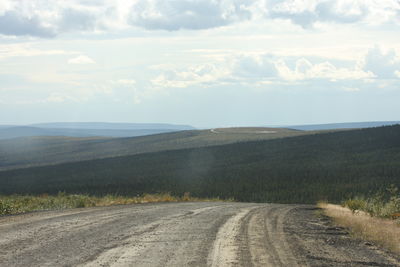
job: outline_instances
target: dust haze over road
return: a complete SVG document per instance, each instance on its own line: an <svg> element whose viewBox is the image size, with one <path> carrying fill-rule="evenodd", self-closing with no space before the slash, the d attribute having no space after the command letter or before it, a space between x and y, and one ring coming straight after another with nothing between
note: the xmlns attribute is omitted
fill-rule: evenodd
<svg viewBox="0 0 400 267"><path fill-rule="evenodd" d="M247 203L205 202L203 203L173 203L133 205L32 213L23 215L0 217L0 266L7 266L400 266L399 258L363 242L351 239L343 229L331 226L327 219L316 215L314 206L304 205L257 204Z"/></svg>

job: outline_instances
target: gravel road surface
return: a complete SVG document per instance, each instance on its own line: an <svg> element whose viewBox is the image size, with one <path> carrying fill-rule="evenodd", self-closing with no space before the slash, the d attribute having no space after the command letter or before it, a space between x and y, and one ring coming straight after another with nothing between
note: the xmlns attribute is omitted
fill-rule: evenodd
<svg viewBox="0 0 400 267"><path fill-rule="evenodd" d="M344 229L332 226L327 218L317 215L316 207L303 205L257 204L247 203L208 202L203 203L180 203L146 204L30 213L24 215L0 217L0 266L292 266L400 266L400 259L366 242L353 240Z"/></svg>

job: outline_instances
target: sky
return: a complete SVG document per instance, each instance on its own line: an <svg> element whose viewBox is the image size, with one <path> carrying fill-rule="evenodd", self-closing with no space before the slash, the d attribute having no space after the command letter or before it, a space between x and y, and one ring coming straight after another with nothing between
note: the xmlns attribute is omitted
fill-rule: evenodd
<svg viewBox="0 0 400 267"><path fill-rule="evenodd" d="M0 124L26 124L42 122L81 121L189 124L201 128L213 127L309 124L343 122L400 120L400 0L157 0L0 0Z"/></svg>

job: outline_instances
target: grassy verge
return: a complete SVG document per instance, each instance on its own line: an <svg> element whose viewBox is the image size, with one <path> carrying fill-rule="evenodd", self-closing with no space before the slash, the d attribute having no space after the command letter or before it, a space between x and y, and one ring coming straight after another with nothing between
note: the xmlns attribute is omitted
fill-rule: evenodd
<svg viewBox="0 0 400 267"><path fill-rule="evenodd" d="M333 219L337 224L350 229L351 233L354 237L369 241L388 249L397 254L400 254L400 225L398 220L387 219L371 216L369 213L360 211L354 212L349 208L338 205L319 203L318 206L323 209L325 214Z"/></svg>
<svg viewBox="0 0 400 267"><path fill-rule="evenodd" d="M60 193L54 196L50 195L33 196L31 195L22 195L0 196L0 215L25 213L26 212L42 210L53 210L75 208L118 205L142 203L163 202L197 201L222 201L218 198L210 199L203 199L192 197L187 193L180 197L174 196L168 193L158 194L146 194L136 197L128 197L112 195L107 195L103 197L99 197L86 195L81 195Z"/></svg>

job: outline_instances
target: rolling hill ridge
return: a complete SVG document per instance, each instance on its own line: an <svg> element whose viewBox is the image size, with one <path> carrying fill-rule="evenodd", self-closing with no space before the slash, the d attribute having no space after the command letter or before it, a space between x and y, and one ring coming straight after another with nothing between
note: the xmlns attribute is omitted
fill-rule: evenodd
<svg viewBox="0 0 400 267"><path fill-rule="evenodd" d="M209 146L233 143L256 140L263 140L318 133L310 131L308 132L286 129L274 128L218 128L220 129L202 130L192 130L150 135L130 138L105 138L93 137L87 138L55 137L30 137L5 140L0 140L0 170L52 164L121 156L138 154L152 152Z"/></svg>
<svg viewBox="0 0 400 267"><path fill-rule="evenodd" d="M287 126L287 128L301 130L307 131L314 130L322 130L343 129L351 129L368 128L385 126L389 126L393 125L400 124L400 121L373 121L369 122L357 122L339 123L319 124L297 125L291 126Z"/></svg>
<svg viewBox="0 0 400 267"><path fill-rule="evenodd" d="M287 203L313 203L321 199L339 203L343 198L356 194L366 194L379 188L384 188L391 184L400 186L400 125L393 126L317 134L237 143L216 146L157 152L64 164L7 171L0 172L0 194L31 194L54 193L64 191L68 193L111 194L135 195L145 193L170 192L181 196L185 192L190 192L193 196L208 197L234 198L240 201L274 202Z"/></svg>
<svg viewBox="0 0 400 267"><path fill-rule="evenodd" d="M114 123L92 122L74 122L64 123L42 123L23 126L18 126L6 125L0 126L0 139L9 139L23 137L48 136L86 137L96 137L100 136L105 137L130 137L147 135L186 130L194 130L194 127L187 125L161 124L151 123Z"/></svg>

